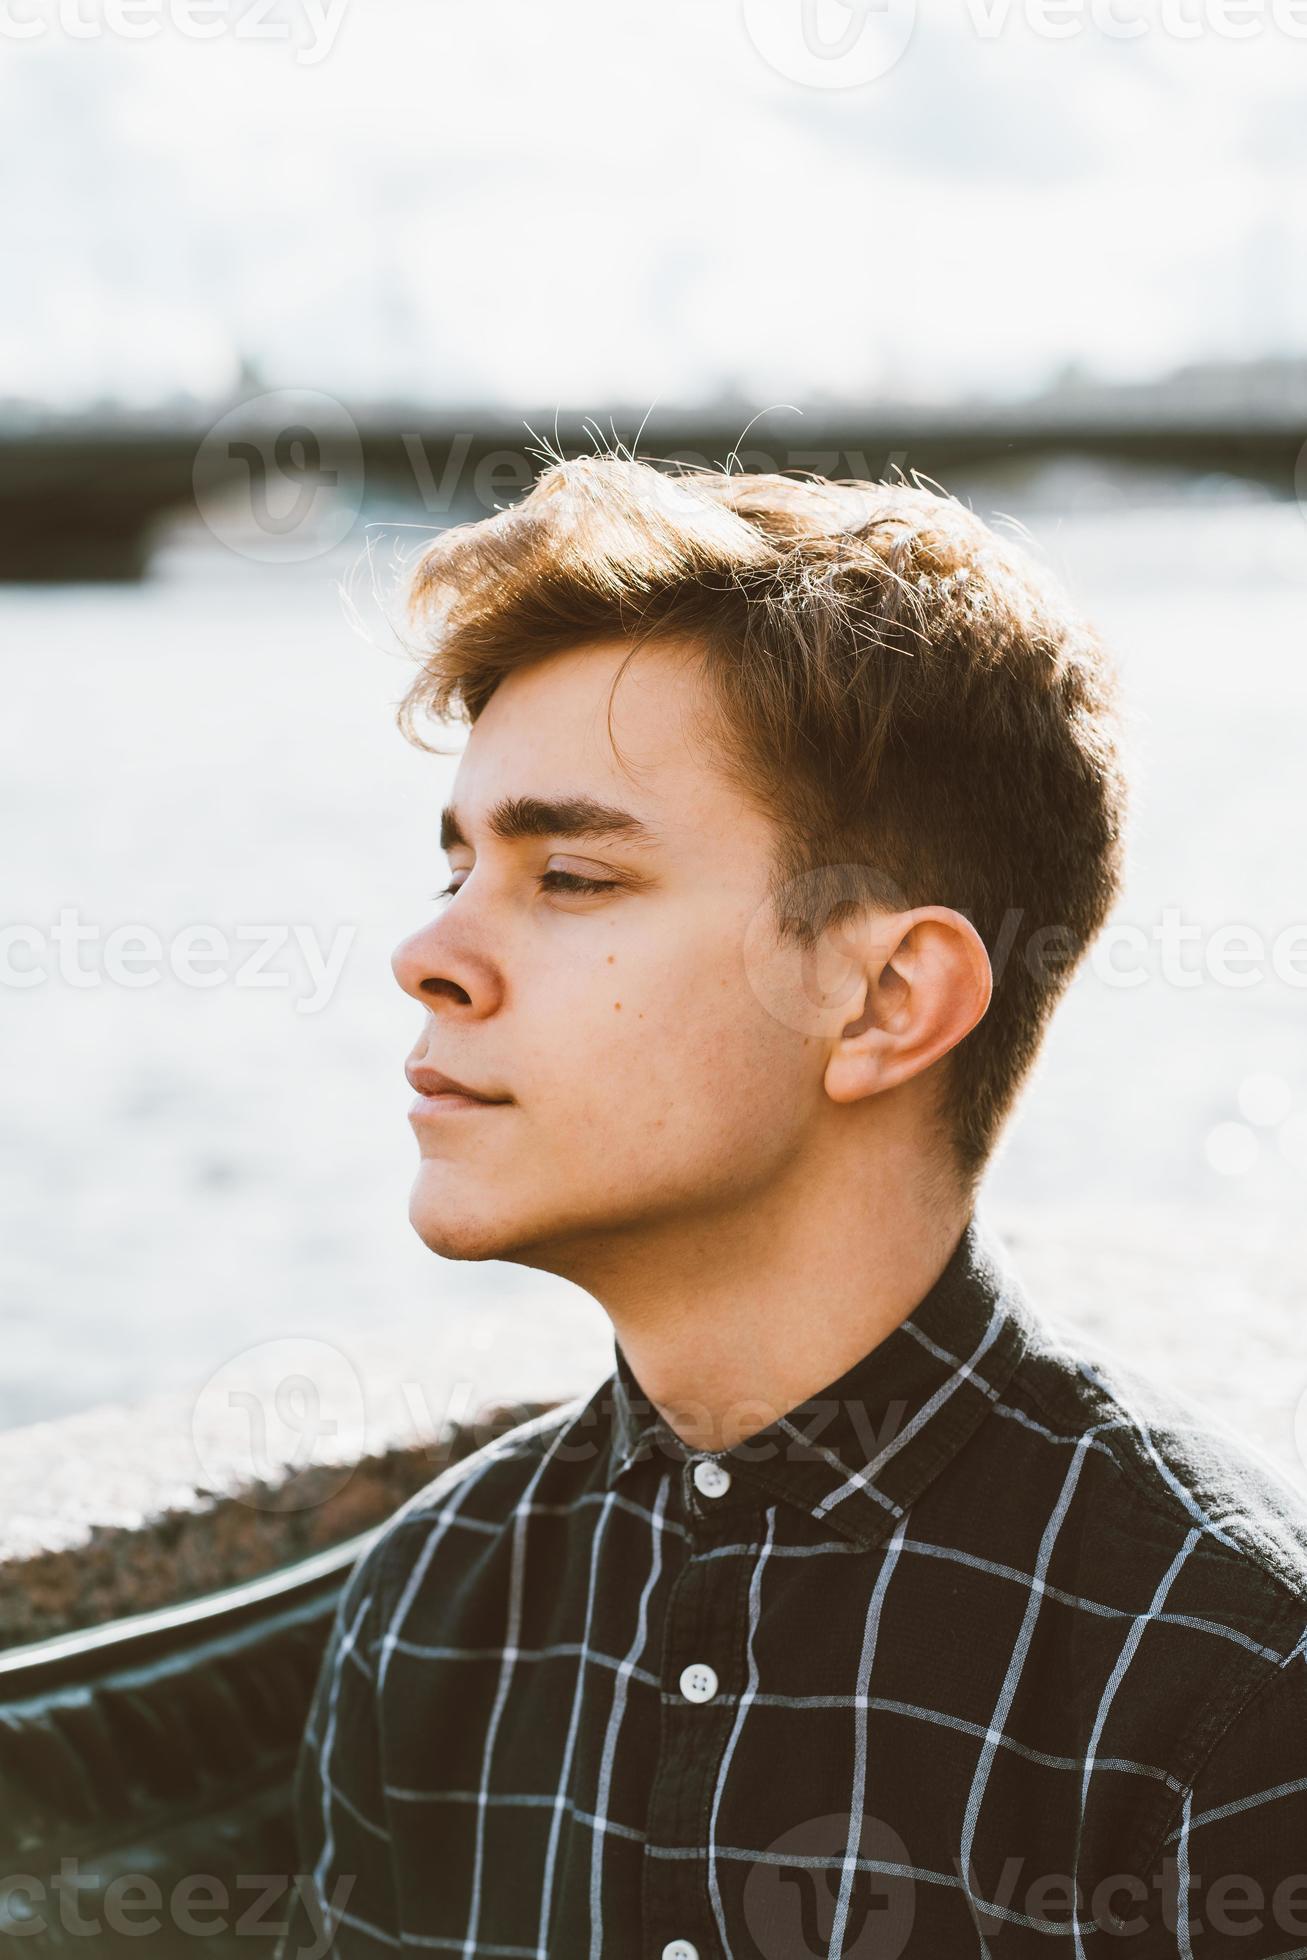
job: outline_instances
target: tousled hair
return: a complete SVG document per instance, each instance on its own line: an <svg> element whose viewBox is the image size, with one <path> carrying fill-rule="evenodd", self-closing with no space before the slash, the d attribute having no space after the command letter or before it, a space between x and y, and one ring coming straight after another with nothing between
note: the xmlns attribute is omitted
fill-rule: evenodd
<svg viewBox="0 0 1307 1960"><path fill-rule="evenodd" d="M523 663L598 640L672 641L697 650L718 710L714 750L729 779L776 823L777 843L769 888L782 934L806 945L863 905L948 905L966 914L988 948L996 977L989 1009L938 1066L939 1107L962 1179L977 1179L1040 1047L1049 1016L1120 890L1124 801L1115 675L1100 642L1036 563L954 499L919 481L838 483L818 478L664 470L621 454L552 463L518 505L435 536L412 565L405 599L421 665L398 711L406 734L422 743L425 718L475 721L503 678Z"/></svg>

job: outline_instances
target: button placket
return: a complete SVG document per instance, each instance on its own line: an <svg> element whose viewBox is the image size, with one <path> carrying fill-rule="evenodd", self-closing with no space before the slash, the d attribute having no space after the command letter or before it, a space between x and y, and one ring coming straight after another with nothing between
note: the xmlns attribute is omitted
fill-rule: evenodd
<svg viewBox="0 0 1307 1960"><path fill-rule="evenodd" d="M642 1891L642 1917L650 1960L683 1950L707 1960L719 1960L719 1948L705 1919L703 1820L728 1744L747 1628L748 1561L739 1558L703 1556L710 1546L732 1540L740 1526L731 1516L747 1493L737 1478L722 1510L697 1490L693 1459L681 1467L680 1493L692 1532L692 1551L668 1598L662 1649L663 1702L658 1769L652 1783L647 1816L646 1860ZM654 1847L673 1846L696 1855L658 1856Z"/></svg>

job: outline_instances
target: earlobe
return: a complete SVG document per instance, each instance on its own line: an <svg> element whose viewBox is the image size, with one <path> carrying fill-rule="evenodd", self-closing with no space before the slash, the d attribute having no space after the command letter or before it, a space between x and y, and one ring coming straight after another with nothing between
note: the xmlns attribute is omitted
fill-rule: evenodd
<svg viewBox="0 0 1307 1960"><path fill-rule="evenodd" d="M893 1083L886 1081L884 1070L885 1051L883 1038L878 1029L870 1028L849 1041L841 1040L828 1060L823 1086L831 1100L838 1103L852 1103L875 1094Z"/></svg>

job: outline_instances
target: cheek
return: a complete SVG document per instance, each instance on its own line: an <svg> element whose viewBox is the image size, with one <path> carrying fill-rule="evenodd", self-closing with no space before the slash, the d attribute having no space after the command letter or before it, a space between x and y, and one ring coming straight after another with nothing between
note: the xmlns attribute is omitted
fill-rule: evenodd
<svg viewBox="0 0 1307 1960"><path fill-rule="evenodd" d="M752 987L737 948L671 964L664 957L644 964L618 961L604 971L599 987L560 1016L560 1051L571 1058L565 1102L587 1120L593 1134L655 1132L698 1154L704 1146L716 1149L753 1125L787 1125L802 1108L806 1050L802 1039L767 1010Z"/></svg>

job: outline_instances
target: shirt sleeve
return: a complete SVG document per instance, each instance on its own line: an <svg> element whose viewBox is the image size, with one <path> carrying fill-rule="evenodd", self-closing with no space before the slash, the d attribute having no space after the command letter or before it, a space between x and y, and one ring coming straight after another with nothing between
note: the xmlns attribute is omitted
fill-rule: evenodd
<svg viewBox="0 0 1307 1960"><path fill-rule="evenodd" d="M352 1569L337 1604L297 1759L293 1783L293 1816L299 1863L290 1888L274 1960L374 1960L400 1950L399 1914L390 1838L387 1830L380 1758L377 1687L383 1541L368 1547Z"/></svg>
<svg viewBox="0 0 1307 1960"><path fill-rule="evenodd" d="M1284 1960L1307 1954L1307 1657L1300 1646L1285 1664L1260 1687L1220 1739L1184 1799L1179 1821L1162 1847L1173 1905L1168 1938L1157 1951L1191 1960L1216 1960L1216 1956L1243 1955L1248 1960Z"/></svg>

